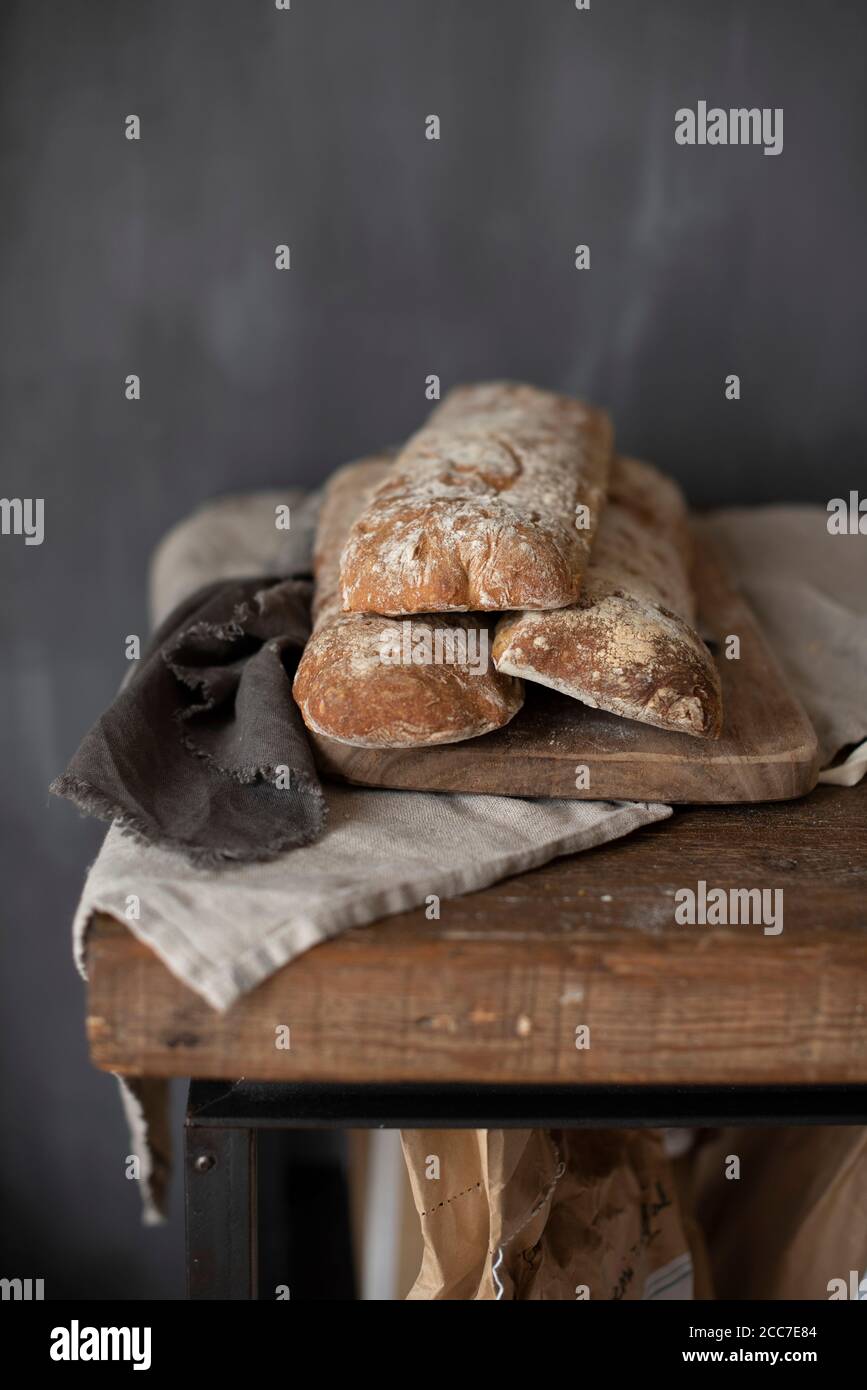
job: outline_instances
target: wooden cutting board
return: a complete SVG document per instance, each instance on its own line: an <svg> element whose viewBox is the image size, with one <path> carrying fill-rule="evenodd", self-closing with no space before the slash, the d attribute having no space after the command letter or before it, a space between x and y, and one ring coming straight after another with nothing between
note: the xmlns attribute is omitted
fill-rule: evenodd
<svg viewBox="0 0 867 1390"><path fill-rule="evenodd" d="M526 796L706 803L773 801L799 797L814 788L818 773L818 752L815 732L789 686L747 603L729 581L718 558L701 539L696 577L702 628L721 674L725 722L721 738L715 742L665 731L598 711L539 685L527 681L525 706L509 725L493 733L459 743L416 749L384 750L357 748L314 734L315 754L321 775L372 787ZM740 659L725 659L725 638L732 633L740 638ZM580 766L589 768L589 787L575 787Z"/></svg>

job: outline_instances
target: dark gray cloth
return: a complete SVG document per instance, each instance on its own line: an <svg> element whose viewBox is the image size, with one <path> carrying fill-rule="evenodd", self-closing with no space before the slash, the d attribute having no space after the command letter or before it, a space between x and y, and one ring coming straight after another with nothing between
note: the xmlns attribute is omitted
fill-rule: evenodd
<svg viewBox="0 0 867 1390"><path fill-rule="evenodd" d="M73 801L85 813L117 821L124 830L148 842L175 850L199 865L272 859L286 849L313 841L324 827L325 805L303 724L291 692L291 679L309 632L310 581L304 578L257 578L211 583L181 603L158 628L135 671L82 742L63 776L54 781L50 791Z"/></svg>

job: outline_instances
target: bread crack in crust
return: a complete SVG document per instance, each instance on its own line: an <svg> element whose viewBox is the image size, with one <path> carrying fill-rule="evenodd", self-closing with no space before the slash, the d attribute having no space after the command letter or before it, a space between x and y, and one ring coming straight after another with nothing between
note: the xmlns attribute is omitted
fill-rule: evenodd
<svg viewBox="0 0 867 1390"><path fill-rule="evenodd" d="M343 610L391 615L560 607L577 600L605 496L614 433L606 414L572 399L524 385L496 383L458 388L452 391L400 453L392 470L351 529L340 566Z"/></svg>

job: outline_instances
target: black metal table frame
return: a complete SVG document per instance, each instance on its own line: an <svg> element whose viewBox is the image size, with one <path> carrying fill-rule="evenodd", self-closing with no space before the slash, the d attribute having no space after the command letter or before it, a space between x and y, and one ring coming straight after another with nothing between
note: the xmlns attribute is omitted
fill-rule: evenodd
<svg viewBox="0 0 867 1390"><path fill-rule="evenodd" d="M603 1128L867 1124L867 1086L586 1086L408 1085L222 1082L192 1080L185 1124L185 1181L188 1296L192 1299L256 1300L258 1291L256 1138L260 1129L447 1128Z"/></svg>

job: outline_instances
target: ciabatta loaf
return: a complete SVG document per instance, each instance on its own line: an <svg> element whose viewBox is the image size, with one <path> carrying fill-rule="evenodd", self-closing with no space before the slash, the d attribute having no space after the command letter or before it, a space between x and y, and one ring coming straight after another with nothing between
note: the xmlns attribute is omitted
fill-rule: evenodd
<svg viewBox="0 0 867 1390"><path fill-rule="evenodd" d="M315 733L353 745L378 748L409 747L454 742L484 734L509 722L523 702L522 682L496 670L490 657L492 632L488 624L472 615L392 621L381 616L342 612L339 591L339 559L349 528L377 484L387 477L393 462L385 456L346 466L334 475L328 487L319 520L314 557L315 580L314 628L296 672L292 691L308 728Z"/></svg>
<svg viewBox="0 0 867 1390"><path fill-rule="evenodd" d="M697 736L718 738L723 723L720 678L710 653L695 630L695 599L690 580L689 536L686 504L677 486L649 464L619 457L612 468L609 502L604 511L582 594L577 603L554 612L527 611L501 618L495 636L494 659L499 671L536 681L591 705L624 717Z"/></svg>
<svg viewBox="0 0 867 1390"><path fill-rule="evenodd" d="M407 444L350 533L343 556L341 582L344 610L388 615L560 607L577 599L605 494L613 436L607 415L579 401L524 385L493 383L455 388L432 414L428 422Z"/></svg>

